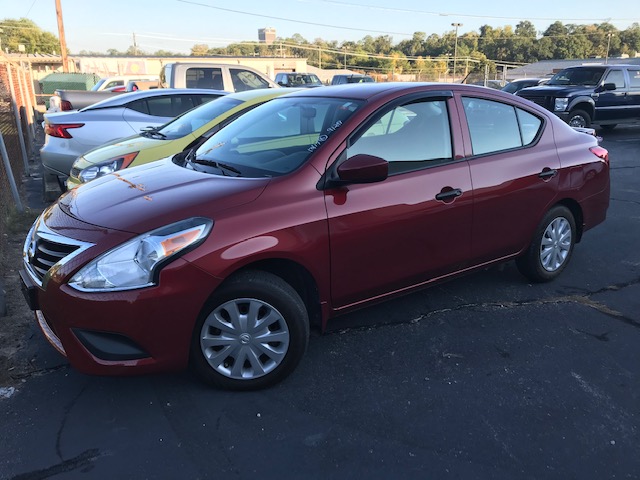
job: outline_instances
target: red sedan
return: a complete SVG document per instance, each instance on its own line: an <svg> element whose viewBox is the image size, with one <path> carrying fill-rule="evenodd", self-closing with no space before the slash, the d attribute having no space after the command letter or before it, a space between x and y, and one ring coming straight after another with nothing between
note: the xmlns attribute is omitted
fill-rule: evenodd
<svg viewBox="0 0 640 480"><path fill-rule="evenodd" d="M584 232L604 221L609 203L609 155L596 138L573 130L550 112L516 96L487 88L456 84L372 83L313 89L280 97L247 113L213 135L196 150L97 179L65 194L36 221L25 242L23 279L28 300L46 337L80 371L95 374L127 374L182 369L190 363L205 381L222 388L246 389L270 386L290 374L304 355L312 321L323 327L332 316L497 263L515 259L521 272L532 281L551 281L563 271Z"/></svg>

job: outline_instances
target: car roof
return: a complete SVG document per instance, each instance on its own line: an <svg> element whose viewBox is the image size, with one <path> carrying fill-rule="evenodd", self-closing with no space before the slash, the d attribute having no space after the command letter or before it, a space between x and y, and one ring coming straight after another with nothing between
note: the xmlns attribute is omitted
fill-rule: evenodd
<svg viewBox="0 0 640 480"><path fill-rule="evenodd" d="M174 89L176 88L161 88L159 89L142 90L138 91L122 93L93 104L80 110L83 111L101 108L121 106L135 100L166 95L180 95L195 94L216 95L221 96L229 93L221 90L186 88Z"/></svg>
<svg viewBox="0 0 640 480"><path fill-rule="evenodd" d="M293 93L287 96L309 96L358 99L365 100L381 94L397 91L409 91L414 90L418 87L423 87L422 90L450 90L453 84L431 82L371 82L369 83L356 83L333 85L329 88L302 89L302 91ZM468 84L462 86L471 87ZM457 87L461 84L455 84Z"/></svg>
<svg viewBox="0 0 640 480"><path fill-rule="evenodd" d="M546 79L542 77L529 77L525 78L520 78L512 80L508 83L514 83L527 82L531 81L532 82L540 81L544 79Z"/></svg>
<svg viewBox="0 0 640 480"><path fill-rule="evenodd" d="M276 97L282 95L286 93L291 93L297 91L301 91L306 90L301 88L283 88L279 87L277 88L268 88L249 90L241 92L232 93L227 95L230 98L236 99L244 102L256 99L263 98L269 98Z"/></svg>

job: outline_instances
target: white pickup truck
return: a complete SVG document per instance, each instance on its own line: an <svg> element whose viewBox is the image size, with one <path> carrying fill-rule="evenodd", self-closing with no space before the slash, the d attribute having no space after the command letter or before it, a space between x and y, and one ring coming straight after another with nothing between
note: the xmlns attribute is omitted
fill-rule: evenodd
<svg viewBox="0 0 640 480"><path fill-rule="evenodd" d="M201 62L175 62L164 65L160 73L160 81L163 88L208 88L233 92L265 88L280 88L275 82L259 71L250 67L234 64L224 64Z"/></svg>

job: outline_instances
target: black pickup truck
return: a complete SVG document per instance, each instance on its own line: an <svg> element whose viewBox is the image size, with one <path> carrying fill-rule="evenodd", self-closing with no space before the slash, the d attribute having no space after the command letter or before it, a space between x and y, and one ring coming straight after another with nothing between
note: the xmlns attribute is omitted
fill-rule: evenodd
<svg viewBox="0 0 640 480"><path fill-rule="evenodd" d="M607 129L612 129L618 124L640 122L640 65L583 65L566 68L557 73L544 85L520 90L516 94L550 110L570 125L576 127L587 127L596 126Z"/></svg>

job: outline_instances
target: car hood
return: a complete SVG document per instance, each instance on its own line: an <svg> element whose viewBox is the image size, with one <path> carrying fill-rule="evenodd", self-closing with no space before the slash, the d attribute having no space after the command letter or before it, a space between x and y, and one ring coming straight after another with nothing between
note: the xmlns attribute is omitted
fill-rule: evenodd
<svg viewBox="0 0 640 480"><path fill-rule="evenodd" d="M129 137L117 139L90 150L83 155L84 159L88 162L94 164L134 152L139 152L167 146L175 140L165 140L161 139L144 137L139 135L134 135ZM196 139L190 134L180 138L188 143ZM177 147L179 152L181 147ZM185 142L180 143L185 145Z"/></svg>
<svg viewBox="0 0 640 480"><path fill-rule="evenodd" d="M219 176L190 170L176 165L168 158L163 160L131 168L102 177L75 188L60 197L58 205L66 214L85 223L100 227L139 234L187 218L199 216L215 219L216 213L256 200L270 180Z"/></svg>
<svg viewBox="0 0 640 480"><path fill-rule="evenodd" d="M526 89L520 90L517 94L523 97L532 97L545 96L564 97L582 93L590 95L593 91L594 87L577 86L567 85L543 85L541 86L527 87Z"/></svg>

